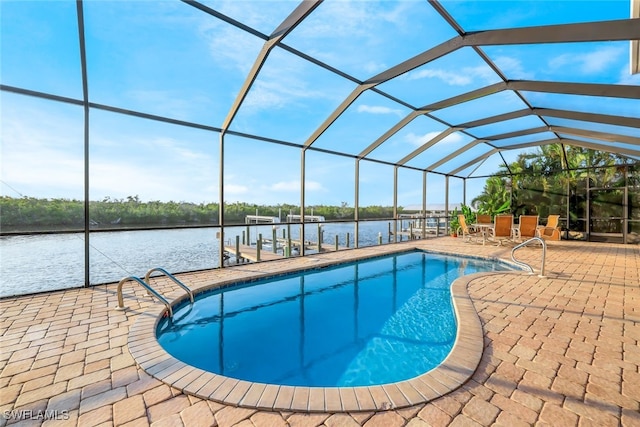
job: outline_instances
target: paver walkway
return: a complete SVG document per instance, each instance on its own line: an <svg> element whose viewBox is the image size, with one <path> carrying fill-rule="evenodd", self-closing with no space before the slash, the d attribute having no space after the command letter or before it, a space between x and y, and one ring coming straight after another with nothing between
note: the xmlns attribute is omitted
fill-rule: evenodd
<svg viewBox="0 0 640 427"><path fill-rule="evenodd" d="M315 413L271 412L227 406L189 396L162 383L137 368L127 348L128 329L149 305L149 297L136 285L125 285L127 311L116 311L116 284L0 300L0 425L87 426L359 426L521 426L534 425L567 426L640 426L640 246L575 242L549 242L546 267L547 278L522 274L497 274L471 280L468 289L485 331L485 349L479 366L471 380L453 392L430 403L400 410L362 413ZM460 239L443 238L319 255L304 259L299 258L182 275L181 280L196 287L222 280L251 276L303 265L312 265L326 259L343 259L397 248L422 247L472 255L509 259L510 248L464 244ZM522 248L518 256L539 266L540 248ZM158 288L167 292L169 284L160 279Z"/></svg>

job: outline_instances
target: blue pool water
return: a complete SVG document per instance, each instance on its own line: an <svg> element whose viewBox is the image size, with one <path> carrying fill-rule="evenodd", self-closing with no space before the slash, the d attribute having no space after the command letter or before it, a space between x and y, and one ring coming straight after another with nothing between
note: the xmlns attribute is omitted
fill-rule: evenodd
<svg viewBox="0 0 640 427"><path fill-rule="evenodd" d="M450 285L458 276L477 272L509 269L503 264L413 251L405 253L286 275L201 294L193 306L186 304L177 307L172 320L164 319L159 323L157 332L159 343L174 357L196 367L215 373L247 381L298 386L361 386L395 382L411 378L426 372L438 365L450 353L456 334L456 322L451 303Z"/></svg>

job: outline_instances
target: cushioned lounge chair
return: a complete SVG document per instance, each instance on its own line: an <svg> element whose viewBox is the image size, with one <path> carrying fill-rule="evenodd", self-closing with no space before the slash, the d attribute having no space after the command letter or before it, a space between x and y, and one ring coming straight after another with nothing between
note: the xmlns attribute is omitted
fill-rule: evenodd
<svg viewBox="0 0 640 427"><path fill-rule="evenodd" d="M490 236L491 240L498 242L498 245L502 245L505 241L514 242L513 227L513 215L497 215L494 220L494 226L490 232Z"/></svg>
<svg viewBox="0 0 640 427"><path fill-rule="evenodd" d="M560 215L549 215L548 217L546 226L537 226L537 235L542 238L546 240L561 240L561 229L559 225L559 221Z"/></svg>
<svg viewBox="0 0 640 427"><path fill-rule="evenodd" d="M520 215L519 219L519 223L517 227L514 227L514 234L516 239L520 241L529 239L537 236L538 221L539 217L536 215Z"/></svg>

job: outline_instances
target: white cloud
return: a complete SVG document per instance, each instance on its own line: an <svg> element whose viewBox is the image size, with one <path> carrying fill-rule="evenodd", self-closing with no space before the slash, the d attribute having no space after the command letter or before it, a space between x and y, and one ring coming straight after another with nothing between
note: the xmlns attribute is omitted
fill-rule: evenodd
<svg viewBox="0 0 640 427"><path fill-rule="evenodd" d="M618 47L604 47L589 53L567 54L563 54L552 58L549 62L550 68L555 69L566 67L571 67L573 71L577 71L584 74L589 74L598 73L604 70L618 60L620 56L626 53L625 49Z"/></svg>
<svg viewBox="0 0 640 427"><path fill-rule="evenodd" d="M249 192L249 188L247 186L243 185L233 184L229 183L225 183L224 186L224 192L225 196L241 195L250 193Z"/></svg>
<svg viewBox="0 0 640 427"><path fill-rule="evenodd" d="M369 61L362 63L362 68L363 70L371 75L374 75L379 73L389 68L386 64L373 61Z"/></svg>
<svg viewBox="0 0 640 427"><path fill-rule="evenodd" d="M98 119L93 122L89 168L90 198L94 200L105 197L120 198L138 194L142 200L206 201L217 200L215 165L205 148L189 145L194 140L168 137L142 136L148 128L144 126L137 128L126 122L116 121L122 126L114 127L111 122L103 122ZM9 185L2 187L2 194L17 196L21 194L32 197L82 199L84 194L84 163L82 123L81 114L74 108L41 109L34 104L16 98L5 106L2 116L2 152L1 179Z"/></svg>
<svg viewBox="0 0 640 427"><path fill-rule="evenodd" d="M336 2L326 2L317 9L312 19L299 29L303 35L316 38L320 35L324 37L340 38L345 37L372 37L368 30L374 21L380 19L367 6L366 2L334 1Z"/></svg>
<svg viewBox="0 0 640 427"><path fill-rule="evenodd" d="M300 192L301 186L299 180L293 180L291 181L283 181L275 183L268 187L269 191L284 192ZM323 185L318 182L314 181L306 181L305 186L305 191L324 191Z"/></svg>
<svg viewBox="0 0 640 427"><path fill-rule="evenodd" d="M23 195L32 197L63 198L82 198L83 188L83 172L84 168L82 127L79 115L69 114L70 110L54 115L45 113L41 110L23 105L23 100L3 98L3 106L1 134L2 149L0 177L7 185L2 185L2 194L13 196Z"/></svg>
<svg viewBox="0 0 640 427"><path fill-rule="evenodd" d="M488 83L493 83L498 82L499 78L495 72L486 64L481 64L474 67L463 67L462 69L463 73L476 77Z"/></svg>
<svg viewBox="0 0 640 427"><path fill-rule="evenodd" d="M337 68L363 78L367 78L377 74L398 62L401 58L392 59L388 51L395 48L389 46L390 35L411 34L415 33L415 27L408 23L412 16L411 9L421 9L424 5L411 1L373 3L360 0L342 0L338 1L324 2L292 33L292 45ZM350 40L349 44L343 41Z"/></svg>
<svg viewBox="0 0 640 427"><path fill-rule="evenodd" d="M158 114L178 119L187 120L192 118L194 110L202 108L208 103L207 97L196 94L189 94L188 101L183 94L175 94L170 91L150 90L130 90L126 92L125 96L139 106L139 109L144 110L145 106L154 105L154 111Z"/></svg>
<svg viewBox="0 0 640 427"><path fill-rule="evenodd" d="M411 144L417 147L421 146L436 137L443 132L435 131L420 135L416 134L412 132L407 134L404 139ZM438 144L457 143L461 141L462 137L457 133L452 133L447 136L438 142Z"/></svg>
<svg viewBox="0 0 640 427"><path fill-rule="evenodd" d="M321 183L313 181L307 181L305 185L305 190L308 191L325 191L325 189Z"/></svg>
<svg viewBox="0 0 640 427"><path fill-rule="evenodd" d="M422 68L409 73L406 77L407 80L416 80L430 78L438 79L451 86L465 86L471 84L478 79L484 82L491 83L495 82L497 78L494 72L486 65L479 65L475 67L464 67L455 71L451 71L439 68Z"/></svg>
<svg viewBox="0 0 640 427"><path fill-rule="evenodd" d="M627 62L620 72L620 76L618 84L629 85L640 85L640 74L630 74L630 66L628 62Z"/></svg>
<svg viewBox="0 0 640 427"><path fill-rule="evenodd" d="M282 181L284 182L280 182L270 185L269 189L273 191L296 192L300 192L300 182L298 181Z"/></svg>
<svg viewBox="0 0 640 427"><path fill-rule="evenodd" d="M217 1L213 7L226 15L238 20L263 32L270 34L297 6L296 2L287 1L271 2L266 8L264 1L260 0L256 1L250 1L244 0L242 1L233 0L229 1Z"/></svg>
<svg viewBox="0 0 640 427"><path fill-rule="evenodd" d="M408 80L415 80L427 78L436 78L441 80L449 85L456 86L462 86L470 84L472 81L471 77L469 76L451 72L440 69L421 69L410 73L407 77Z"/></svg>
<svg viewBox="0 0 640 427"><path fill-rule="evenodd" d="M506 56L499 56L494 61L495 65L500 69L505 76L510 79L516 79L531 80L535 78L535 74L530 70L524 68L521 61L518 59Z"/></svg>
<svg viewBox="0 0 640 427"><path fill-rule="evenodd" d="M121 198L133 195L139 195L141 200L145 201L150 200L204 202L218 201L218 187L210 184L216 179L210 170L204 170L190 175L182 173L168 174L166 163L150 163L144 164L134 161L120 158L116 162L112 159L94 160L90 166L90 173L91 199L95 200L107 196L114 198Z"/></svg>
<svg viewBox="0 0 640 427"><path fill-rule="evenodd" d="M361 105L356 109L359 113L382 114L392 114L400 116L402 115L402 111L398 109L393 109L388 107L380 106Z"/></svg>
<svg viewBox="0 0 640 427"><path fill-rule="evenodd" d="M410 132L405 136L405 140L411 144L411 145L420 146L437 136L441 132L430 132L426 134L420 135Z"/></svg>
<svg viewBox="0 0 640 427"><path fill-rule="evenodd" d="M210 160L211 156L201 151L196 151L191 149L185 148L183 142L169 137L158 137L150 140L145 139L135 142L147 147L152 150L162 149L165 154L165 156L171 158L173 163L199 161L206 160Z"/></svg>
<svg viewBox="0 0 640 427"><path fill-rule="evenodd" d="M308 100L315 102L325 102L328 98L338 104L343 99L344 93L337 93L347 88L349 84L341 81L333 80L322 83L331 85L332 90L320 90L315 88L320 85L316 78L323 78L324 75L317 74L318 70L309 63L293 56L281 50L274 50L265 64L243 103L244 112L254 113L262 111L283 108L292 108L292 106L302 106Z"/></svg>
<svg viewBox="0 0 640 427"><path fill-rule="evenodd" d="M252 111L283 108L289 105L296 100L313 97L318 94L306 89L306 85L301 81L292 76L284 81L274 77L256 81L244 102L243 107Z"/></svg>
<svg viewBox="0 0 640 427"><path fill-rule="evenodd" d="M325 2L316 10L311 18L300 29L305 36L310 36L316 39L320 36L324 38L328 37L342 39L346 37L352 38L357 37L362 41L380 39L387 36L371 30L380 27L381 22L393 24L398 31L410 31L405 26L407 19L408 10L416 5L412 2L385 2L385 7L381 9L378 5L361 0L353 1L341 1Z"/></svg>
<svg viewBox="0 0 640 427"><path fill-rule="evenodd" d="M215 19L210 19L205 16L200 22L198 29L200 36L205 40L209 47L209 53L212 59L216 61L225 68L238 70L242 75L246 75L251 68L264 42L248 33L242 31Z"/></svg>

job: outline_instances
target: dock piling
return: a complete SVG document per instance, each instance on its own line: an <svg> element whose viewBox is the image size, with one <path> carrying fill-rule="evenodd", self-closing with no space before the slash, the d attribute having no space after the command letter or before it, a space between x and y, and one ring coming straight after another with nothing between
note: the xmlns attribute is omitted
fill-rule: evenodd
<svg viewBox="0 0 640 427"><path fill-rule="evenodd" d="M272 228L272 251L273 253L277 253L277 235L276 228L274 225Z"/></svg>
<svg viewBox="0 0 640 427"><path fill-rule="evenodd" d="M235 239L235 252L236 264L240 263L239 262L240 256L240 236L237 235Z"/></svg>
<svg viewBox="0 0 640 427"><path fill-rule="evenodd" d="M259 234L256 247L256 254L257 262L260 262L261 258L262 240L262 234Z"/></svg>

